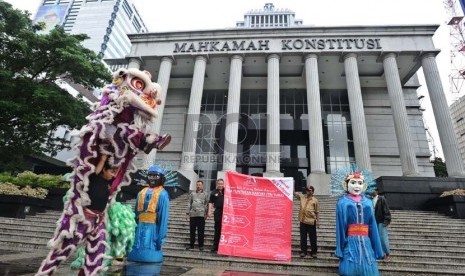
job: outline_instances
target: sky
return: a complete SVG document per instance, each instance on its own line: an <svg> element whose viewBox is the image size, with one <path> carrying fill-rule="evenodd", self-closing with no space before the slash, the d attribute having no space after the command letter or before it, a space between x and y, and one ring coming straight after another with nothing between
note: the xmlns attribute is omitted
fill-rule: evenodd
<svg viewBox="0 0 465 276"><path fill-rule="evenodd" d="M433 38L434 44L441 52L436 58L439 68L445 93L450 105L459 95L451 93L448 78L451 69L450 62L449 29L445 23L449 21L450 14L447 13L442 0L321 0L317 1L307 0L236 0L232 1L218 0L168 0L164 1L146 0L133 0L147 28L151 32L194 30L230 28L235 27L237 21L243 21L244 14L251 10L262 9L265 3L272 2L277 9L286 8L295 12L296 19L302 19L304 25L327 26L376 25L435 24L440 25ZM421 68L418 73L421 85L417 94L426 96L421 100L426 126L430 133L436 149L436 156L443 157L436 125ZM42 2L41 0L5 0L16 8L29 11L33 16Z"/></svg>

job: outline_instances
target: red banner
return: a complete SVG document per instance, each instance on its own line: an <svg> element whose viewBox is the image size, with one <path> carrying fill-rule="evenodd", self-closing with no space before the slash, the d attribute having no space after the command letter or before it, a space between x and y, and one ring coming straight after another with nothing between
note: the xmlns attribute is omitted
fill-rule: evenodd
<svg viewBox="0 0 465 276"><path fill-rule="evenodd" d="M293 178L271 178L255 177L231 172L227 172L225 176L225 187L222 228L218 254L287 262L291 262L292 201Z"/></svg>

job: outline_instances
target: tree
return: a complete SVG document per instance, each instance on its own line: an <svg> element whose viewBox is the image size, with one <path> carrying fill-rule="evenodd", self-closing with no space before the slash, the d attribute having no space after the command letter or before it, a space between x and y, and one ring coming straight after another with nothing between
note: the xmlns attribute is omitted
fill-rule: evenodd
<svg viewBox="0 0 465 276"><path fill-rule="evenodd" d="M58 151L68 146L64 140L53 136L58 127L77 128L85 123L85 117L89 110L88 105L78 98L72 96L56 84L58 80L68 80L88 88L95 87L101 87L110 80L110 74L101 61L92 51L83 47L80 43L88 38L85 34L71 35L65 33L63 28L56 28L47 34L39 34L35 31L42 29L43 25L39 24L34 25L29 18L29 13L14 9L9 3L0 1L0 81L0 169L7 170L19 169L23 163L24 157L28 155L40 155L46 152L54 155Z"/></svg>
<svg viewBox="0 0 465 276"><path fill-rule="evenodd" d="M448 177L448 175L446 165L444 161L439 157L435 157L435 159L430 162L433 163L433 166L436 178L437 177Z"/></svg>

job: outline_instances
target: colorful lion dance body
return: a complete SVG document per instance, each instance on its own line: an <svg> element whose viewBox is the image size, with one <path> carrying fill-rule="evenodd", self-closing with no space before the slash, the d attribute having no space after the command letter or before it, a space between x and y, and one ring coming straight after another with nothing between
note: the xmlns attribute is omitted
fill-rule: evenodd
<svg viewBox="0 0 465 276"><path fill-rule="evenodd" d="M133 164L133 158L140 150L148 154L153 148L162 149L171 141L171 136L167 134L163 135L148 133L147 129L157 116L156 105L162 103L158 96L162 88L157 84L151 82L149 72L133 69L120 69L114 73L112 84L105 87L103 95L99 104L95 106L94 112L87 117L89 123L78 132L79 140L75 146L78 154L67 163L73 168L73 174L69 177L71 184L68 199L65 204L64 209L53 237L48 244L51 250L39 269L37 275L51 275L60 263L66 259L80 244L86 242L86 254L84 266L80 274L89 275L95 275L104 269L103 260L110 258L105 253L109 246L106 241L107 235L106 229L108 204L102 212L97 211L87 208L92 203L89 192L95 190L91 182L100 172L101 168L96 170L104 162L106 167L118 168L110 184L108 203L112 203L122 186L129 185L131 181L130 173L136 170Z"/></svg>

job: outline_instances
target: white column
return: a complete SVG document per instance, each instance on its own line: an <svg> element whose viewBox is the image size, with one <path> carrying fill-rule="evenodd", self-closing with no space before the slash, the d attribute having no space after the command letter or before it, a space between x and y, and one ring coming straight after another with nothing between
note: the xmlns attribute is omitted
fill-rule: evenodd
<svg viewBox="0 0 465 276"><path fill-rule="evenodd" d="M396 59L396 55L393 53L388 53L383 58L383 63L388 92L394 119L394 123L397 140L399 148L399 152L402 166L403 176L415 176L419 174L416 156L410 132L407 113L400 79Z"/></svg>
<svg viewBox="0 0 465 276"><path fill-rule="evenodd" d="M128 68L133 68L140 69L142 62L140 58L131 57L129 60L128 64Z"/></svg>
<svg viewBox="0 0 465 276"><path fill-rule="evenodd" d="M242 73L242 67L243 57L240 55L233 55L231 58L230 73L228 93L227 114L225 136L223 163L223 171L236 171L236 166L238 131L240 104L241 83Z"/></svg>
<svg viewBox="0 0 465 276"><path fill-rule="evenodd" d="M197 56L195 60L194 71L190 96L183 144L183 150L181 160L181 166L178 172L182 174L190 180L190 189L192 190L198 177L194 171L196 142L197 138L197 134L203 89L207 58L203 56Z"/></svg>
<svg viewBox="0 0 465 276"><path fill-rule="evenodd" d="M143 151L139 151L139 152L135 157L133 163L134 161L134 166L139 169L145 169L145 160L146 156L144 152ZM136 57L130 57L128 63L128 69L129 69L133 68L141 70L140 69L142 65L142 61L140 58Z"/></svg>
<svg viewBox="0 0 465 276"><path fill-rule="evenodd" d="M448 173L449 176L454 177L463 177L465 174L463 161L461 157L457 142L449 109L443 89L434 54L427 54L422 57L422 67L424 72L425 78L431 101L434 114L445 159Z"/></svg>
<svg viewBox="0 0 465 276"><path fill-rule="evenodd" d="M163 57L161 61L157 82L161 87L160 96L161 101L162 99L162 104L157 106L158 116L153 124L149 127L149 131L152 133L160 134L161 127L166 100L167 93L173 61L173 59L169 57ZM156 148L149 153L149 154L144 157L143 166L147 170L154 162L156 158Z"/></svg>
<svg viewBox="0 0 465 276"><path fill-rule="evenodd" d="M267 57L268 68L267 85L267 154L266 171L265 176L281 176L280 169L280 118L279 95L279 63L280 57L276 54L272 54Z"/></svg>
<svg viewBox="0 0 465 276"><path fill-rule="evenodd" d="M344 65L346 76L346 80L352 128L355 156L356 161L360 169L364 169L371 170L371 164L368 139L366 125L360 82L357 61L357 54L351 53L344 56Z"/></svg>
<svg viewBox="0 0 465 276"><path fill-rule="evenodd" d="M321 108L318 69L317 58L319 57L315 54L310 54L305 57L306 82L307 90L308 120L309 130L310 159L311 169L311 173L325 173L324 148Z"/></svg>

